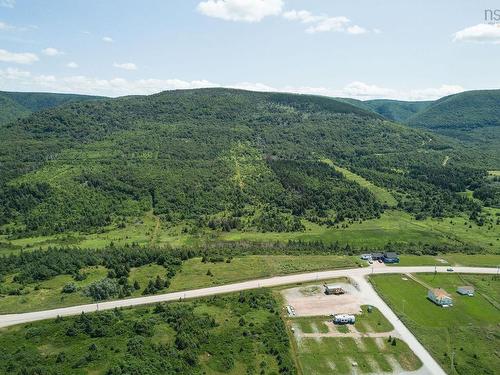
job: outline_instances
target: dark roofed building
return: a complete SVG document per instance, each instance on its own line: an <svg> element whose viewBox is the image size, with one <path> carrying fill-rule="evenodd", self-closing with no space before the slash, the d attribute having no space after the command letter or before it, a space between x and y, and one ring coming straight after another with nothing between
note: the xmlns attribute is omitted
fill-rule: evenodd
<svg viewBox="0 0 500 375"><path fill-rule="evenodd" d="M383 259L384 263L399 263L399 258L397 253L393 252L386 252L385 254L384 252Z"/></svg>

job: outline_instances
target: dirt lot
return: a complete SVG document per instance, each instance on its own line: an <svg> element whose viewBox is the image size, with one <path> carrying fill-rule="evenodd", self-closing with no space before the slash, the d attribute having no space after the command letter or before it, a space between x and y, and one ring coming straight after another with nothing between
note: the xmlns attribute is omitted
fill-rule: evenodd
<svg viewBox="0 0 500 375"><path fill-rule="evenodd" d="M356 314L361 313L361 294L353 285L344 282L334 283L342 288L347 292L342 295L325 295L324 288L321 284L304 287L300 287L283 290L282 293L287 305L293 306L298 317L303 316L315 316L328 315L340 313L349 313Z"/></svg>

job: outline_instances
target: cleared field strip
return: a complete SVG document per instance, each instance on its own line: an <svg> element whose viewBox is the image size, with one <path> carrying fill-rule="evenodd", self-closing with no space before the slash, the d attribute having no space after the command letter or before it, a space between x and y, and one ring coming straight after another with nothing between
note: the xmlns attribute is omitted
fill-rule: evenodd
<svg viewBox="0 0 500 375"><path fill-rule="evenodd" d="M323 159L322 161L329 165L339 172L340 172L349 180L353 181L357 183L361 186L366 188L373 193L379 202L387 205L393 207L397 205L397 201L391 193L385 189L376 185L362 177L352 172L345 168L340 167L334 164L331 160L327 159Z"/></svg>

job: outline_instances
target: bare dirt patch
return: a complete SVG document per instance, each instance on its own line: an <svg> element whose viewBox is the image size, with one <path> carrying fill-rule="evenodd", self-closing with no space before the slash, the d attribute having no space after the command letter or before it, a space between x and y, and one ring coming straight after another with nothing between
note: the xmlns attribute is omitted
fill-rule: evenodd
<svg viewBox="0 0 500 375"><path fill-rule="evenodd" d="M343 313L358 314L362 312L361 307L360 292L352 285L348 283L336 283L344 289L346 293L342 295L328 295L324 294L324 288L321 284L307 287L300 287L283 290L282 293L287 305L293 306L296 312L296 316L328 316L337 313Z"/></svg>

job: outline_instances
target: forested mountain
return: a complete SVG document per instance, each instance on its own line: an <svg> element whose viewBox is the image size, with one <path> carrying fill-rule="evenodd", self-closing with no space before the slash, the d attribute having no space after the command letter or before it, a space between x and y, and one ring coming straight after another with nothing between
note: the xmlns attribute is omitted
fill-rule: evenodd
<svg viewBox="0 0 500 375"><path fill-rule="evenodd" d="M477 91L469 91L445 97L434 102L429 106L408 119L407 123L411 126L428 130L457 139L465 144L477 147L484 151L489 152L490 156L489 164L490 168L500 169L500 90L479 90Z"/></svg>
<svg viewBox="0 0 500 375"><path fill-rule="evenodd" d="M89 231L152 211L166 223L192 222L198 226L224 230L299 231L303 229L303 219L329 226L344 222L378 217L387 206L370 191L337 171L331 164L341 166L392 192L399 208L421 218L428 216L442 217L465 213L476 219L481 216L480 200L471 200L458 193L470 189L478 189L485 181L486 172L476 158L458 144L432 134L385 120L379 115L344 102L323 97L270 93L262 93L228 89L174 90L149 96L137 96L72 103L41 111L0 128L0 223L8 233L56 233L71 230Z"/></svg>
<svg viewBox="0 0 500 375"><path fill-rule="evenodd" d="M4 92L0 91L0 125L13 121L19 118L28 116L30 113L71 102L91 100L101 98L95 96L71 94L40 93L20 92Z"/></svg>
<svg viewBox="0 0 500 375"><path fill-rule="evenodd" d="M374 100L369 100L362 102L366 107L383 116L387 119L403 123L406 123L408 119L424 110L434 102L430 101L404 101L381 99Z"/></svg>
<svg viewBox="0 0 500 375"><path fill-rule="evenodd" d="M336 98L336 99L353 105L376 113L389 120L402 123L406 123L408 119L427 108L427 107L433 103L432 101L405 101L386 99L376 99L363 101L350 98Z"/></svg>

